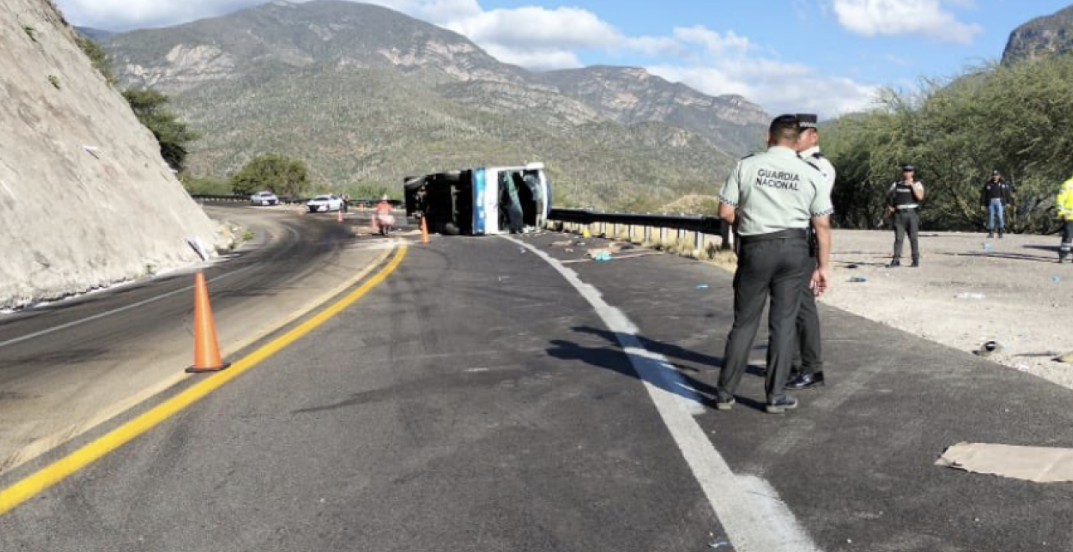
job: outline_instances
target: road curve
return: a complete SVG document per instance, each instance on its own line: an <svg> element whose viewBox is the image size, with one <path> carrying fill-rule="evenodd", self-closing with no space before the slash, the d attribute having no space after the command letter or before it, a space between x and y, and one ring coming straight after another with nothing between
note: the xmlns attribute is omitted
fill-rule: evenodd
<svg viewBox="0 0 1073 552"><path fill-rule="evenodd" d="M7 470L179 381L191 357L192 278L188 271L0 317L0 473ZM340 225L333 216L299 216L293 211L243 207L209 206L210 215L244 225L254 231L255 241L235 254L233 259L205 267L222 348L230 353L250 336L271 329L272 324L348 279L378 255L377 251L353 249L357 242L351 224L360 223L355 217Z"/></svg>

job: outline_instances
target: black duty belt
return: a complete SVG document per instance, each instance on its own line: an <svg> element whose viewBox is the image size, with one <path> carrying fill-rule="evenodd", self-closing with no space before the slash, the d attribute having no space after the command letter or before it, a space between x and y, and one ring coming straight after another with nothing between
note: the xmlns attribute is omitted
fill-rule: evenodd
<svg viewBox="0 0 1073 552"><path fill-rule="evenodd" d="M744 245L749 243L774 240L803 239L807 239L808 235L807 229L790 229L766 234L744 236L740 236L740 243Z"/></svg>

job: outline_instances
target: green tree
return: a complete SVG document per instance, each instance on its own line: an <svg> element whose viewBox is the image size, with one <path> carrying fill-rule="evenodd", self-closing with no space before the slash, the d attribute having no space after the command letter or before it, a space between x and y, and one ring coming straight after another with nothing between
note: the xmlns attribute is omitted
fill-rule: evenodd
<svg viewBox="0 0 1073 552"><path fill-rule="evenodd" d="M105 79L109 85L115 85L115 79L111 64L111 60L98 43L91 38L80 33L76 33L76 41L78 45L90 60L93 66Z"/></svg>
<svg viewBox="0 0 1073 552"><path fill-rule="evenodd" d="M1013 208L1007 210L1007 227L1016 232L1048 233L1054 229L1053 199L1057 184L1070 175L1069 152L1073 150L1073 55L1006 66L994 64L971 68L950 83L924 82L919 93L908 95L886 90L879 99L879 107L871 112L841 118L824 131L824 150L840 172L834 195L839 225L871 229L882 221L886 190L897 177L899 163L916 164L928 191L922 216L925 227L940 230L981 230L986 220L980 205L980 188L992 169L999 169L1015 187Z"/></svg>
<svg viewBox="0 0 1073 552"><path fill-rule="evenodd" d="M301 196L308 188L310 183L306 164L299 160L295 160L276 153L269 153L257 157L248 162L243 168L231 177L231 185L235 193L244 194L266 189L281 195L294 196Z"/></svg>
<svg viewBox="0 0 1073 552"><path fill-rule="evenodd" d="M170 99L165 95L157 91L148 89L127 89L123 94L137 117L154 135L159 143L162 157L175 171L182 172L185 168L185 161L188 154L187 144L200 138L200 134L190 129L186 123L179 120L177 114L165 108Z"/></svg>

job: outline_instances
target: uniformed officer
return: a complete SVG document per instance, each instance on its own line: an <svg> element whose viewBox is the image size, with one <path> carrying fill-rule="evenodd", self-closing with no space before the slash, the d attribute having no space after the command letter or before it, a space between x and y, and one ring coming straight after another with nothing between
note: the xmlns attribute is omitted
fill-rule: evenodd
<svg viewBox="0 0 1073 552"><path fill-rule="evenodd" d="M824 378L820 324L815 296L809 286L805 285L802 289L800 305L796 321L797 348L794 356L790 379L786 386L789 389L800 390L824 385ZM795 149L804 160L818 169L823 176L827 190L833 190L836 178L835 168L827 158L822 155L819 145L818 118L813 114L797 114L800 135ZM808 272L809 279L816 266L816 252L815 233L810 231L810 254Z"/></svg>
<svg viewBox="0 0 1073 552"><path fill-rule="evenodd" d="M1062 222L1062 234L1059 252L1059 263L1063 262L1073 251L1073 178L1070 178L1062 184L1056 198L1056 205L1059 217Z"/></svg>
<svg viewBox="0 0 1073 552"><path fill-rule="evenodd" d="M988 233L987 238L994 238L996 217L998 222L998 237L1003 239L1004 231L1004 209L1011 204L1012 196L1012 188L1002 177L1001 173L997 170L993 170L990 177L983 186L981 192L981 207L988 212Z"/></svg>
<svg viewBox="0 0 1073 552"><path fill-rule="evenodd" d="M911 267L919 267L919 245L918 240L920 221L919 211L920 203L924 198L924 188L922 183L915 179L915 167L907 164L902 166L902 180L895 182L889 190L889 210L892 215L895 234L894 250L890 267L899 267L905 237L908 232L911 247L912 259Z"/></svg>
<svg viewBox="0 0 1073 552"><path fill-rule="evenodd" d="M827 290L830 243L830 216L833 211L829 190L821 173L799 157L795 149L799 133L797 116L783 114L770 124L767 152L741 159L720 192L720 216L728 224L737 225L740 242L738 265L734 279L734 325L729 335L717 389L716 409L729 410L735 402L734 396L747 365L762 314L770 296L766 391L766 412L781 413L797 406L797 401L786 393L784 388L790 370L795 342L795 325L802 289L808 279L816 294ZM806 277L810 265L807 231L811 222L816 231L818 248L817 266L810 279Z"/></svg>

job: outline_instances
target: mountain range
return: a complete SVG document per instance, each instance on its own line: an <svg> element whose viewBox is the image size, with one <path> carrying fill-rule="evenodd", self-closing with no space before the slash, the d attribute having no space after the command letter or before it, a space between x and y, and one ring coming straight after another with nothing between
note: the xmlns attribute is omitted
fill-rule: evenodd
<svg viewBox="0 0 1073 552"><path fill-rule="evenodd" d="M558 200L604 207L643 209L665 204L685 193L711 192L737 157L759 146L769 115L741 96L709 96L636 68L603 66L541 73L502 63L463 36L382 7L337 0L316 0L305 3L274 2L223 16L173 27L116 34L103 40L121 87L152 87L172 95L177 112L205 137L193 145L189 164L194 174L227 176L257 154L273 151L306 160L318 182L333 186L368 183L398 186L404 176L466 167L543 161L555 181Z"/></svg>

